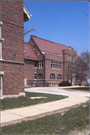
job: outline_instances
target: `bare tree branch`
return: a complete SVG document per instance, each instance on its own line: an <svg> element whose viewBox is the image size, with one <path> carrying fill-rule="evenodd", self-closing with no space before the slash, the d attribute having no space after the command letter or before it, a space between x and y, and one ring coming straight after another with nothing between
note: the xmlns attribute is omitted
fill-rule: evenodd
<svg viewBox="0 0 90 135"><path fill-rule="evenodd" d="M86 51L83 51L78 58L73 57L75 56L75 52L74 52L71 54L69 54L70 59L69 57L68 62L68 67L66 72L66 76L69 82L72 84L73 81L77 83L75 84L80 84L81 85L83 81L87 82L87 78L89 78L90 76L89 72L90 64L89 62L90 58L90 52Z"/></svg>
<svg viewBox="0 0 90 135"><path fill-rule="evenodd" d="M24 32L24 36L25 35L33 31L37 31L35 30L37 29L31 28L27 30L25 28Z"/></svg>

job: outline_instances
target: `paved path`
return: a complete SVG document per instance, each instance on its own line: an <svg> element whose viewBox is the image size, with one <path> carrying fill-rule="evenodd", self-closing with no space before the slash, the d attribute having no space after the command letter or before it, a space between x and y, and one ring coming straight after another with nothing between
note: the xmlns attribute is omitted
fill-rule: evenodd
<svg viewBox="0 0 90 135"><path fill-rule="evenodd" d="M44 93L53 94L61 95L72 96L85 96L90 97L90 92L83 91L79 91L73 90L74 91L70 90L63 89L65 88L63 87L36 87L34 88L26 88L25 91L30 92ZM67 88L72 88L70 87L64 87Z"/></svg>
<svg viewBox="0 0 90 135"><path fill-rule="evenodd" d="M29 117L29 118L35 116L36 116L47 113L47 112L51 112L62 109L75 106L75 105L83 103L87 101L88 100L90 99L88 97L80 96L71 96L68 98L56 101L45 103L31 106L20 108L15 109L11 109L3 111L1 111L1 126L3 126L17 122L21 122L21 120L24 120Z"/></svg>
<svg viewBox="0 0 90 135"><path fill-rule="evenodd" d="M90 94L89 92L73 91L72 92L67 90L62 89L64 88L54 87L45 87L39 88L39 87L37 88L27 88L24 90L30 92L47 93L61 95L65 95L69 96L68 98L56 101L40 104L35 105L21 108L11 109L3 111L1 111L1 126L2 126L6 125L11 124L16 121L16 122L20 122L21 120L25 120L27 118L38 116L43 114L51 112L62 109L69 108L82 103L87 102L85 101L89 100Z"/></svg>

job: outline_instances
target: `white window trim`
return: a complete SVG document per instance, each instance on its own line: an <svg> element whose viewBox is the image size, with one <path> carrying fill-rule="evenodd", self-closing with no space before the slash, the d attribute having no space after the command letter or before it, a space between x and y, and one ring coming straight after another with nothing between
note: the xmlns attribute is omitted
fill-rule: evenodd
<svg viewBox="0 0 90 135"><path fill-rule="evenodd" d="M2 32L1 27L3 24L2 20L1 22L0 20L0 59L2 59L2 41L4 41L4 38L2 38Z"/></svg>
<svg viewBox="0 0 90 135"><path fill-rule="evenodd" d="M3 76L4 72L2 71L0 71L0 85L1 83L0 90L0 98L3 94Z"/></svg>
<svg viewBox="0 0 90 135"><path fill-rule="evenodd" d="M27 86L27 79L28 78L24 77L24 86Z"/></svg>
<svg viewBox="0 0 90 135"><path fill-rule="evenodd" d="M2 84L3 80L2 82L3 78L2 80L2 75L0 75L0 86L1 84L0 89L0 98L3 94L3 82Z"/></svg>
<svg viewBox="0 0 90 135"><path fill-rule="evenodd" d="M5 73L2 71L0 71L0 75L3 75Z"/></svg>

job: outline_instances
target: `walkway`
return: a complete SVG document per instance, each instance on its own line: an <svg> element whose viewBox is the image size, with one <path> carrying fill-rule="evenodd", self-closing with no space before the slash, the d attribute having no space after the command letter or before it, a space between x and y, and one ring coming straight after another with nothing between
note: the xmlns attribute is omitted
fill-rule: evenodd
<svg viewBox="0 0 90 135"><path fill-rule="evenodd" d="M65 88L64 90L64 87L41 87L27 88L24 90L27 92L31 92L44 93L53 94L60 95L73 96L85 96L90 97L90 92L82 91L76 90L78 91L74 90L70 90L66 89L66 88L70 88L73 86L69 87L65 87ZM75 87L76 87L76 86L75 85Z"/></svg>
<svg viewBox="0 0 90 135"><path fill-rule="evenodd" d="M89 100L89 98L84 96L69 96L69 98L64 99L56 101L45 103L31 106L20 108L15 109L11 109L3 111L1 111L1 126L3 126L15 123L20 122L23 120L27 120L29 118L38 116L46 114L48 115L49 112L52 112L58 110L72 107L79 104L84 103L88 100Z"/></svg>

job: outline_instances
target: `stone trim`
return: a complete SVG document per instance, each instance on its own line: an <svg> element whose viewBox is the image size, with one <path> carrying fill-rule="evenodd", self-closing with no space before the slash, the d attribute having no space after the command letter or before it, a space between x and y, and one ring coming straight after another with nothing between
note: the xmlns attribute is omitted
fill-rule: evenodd
<svg viewBox="0 0 90 135"><path fill-rule="evenodd" d="M4 73L4 71L0 71L0 74L3 75Z"/></svg>
<svg viewBox="0 0 90 135"><path fill-rule="evenodd" d="M4 22L0 21L0 25L3 25L3 23Z"/></svg>
<svg viewBox="0 0 90 135"><path fill-rule="evenodd" d="M19 25L15 23L10 22L3 20L2 19L3 22L11 24L19 27L24 28L24 26Z"/></svg>
<svg viewBox="0 0 90 135"><path fill-rule="evenodd" d="M44 58L44 60L49 60L52 61L50 60L54 61L57 59L54 59ZM61 63L64 63L62 62L64 61L60 60Z"/></svg>
<svg viewBox="0 0 90 135"><path fill-rule="evenodd" d="M0 38L0 41L4 41L5 39L4 38Z"/></svg>
<svg viewBox="0 0 90 135"><path fill-rule="evenodd" d="M5 60L1 59L0 61L3 62L9 63L20 64L24 64L24 62L14 61L9 60Z"/></svg>
<svg viewBox="0 0 90 135"><path fill-rule="evenodd" d="M55 56L60 57L64 56L63 55L63 54L58 55L60 54L56 55L58 54L52 54L47 52L43 52L41 53L45 55L46 54Z"/></svg>
<svg viewBox="0 0 90 135"><path fill-rule="evenodd" d="M1 28L3 24L2 20L1 22L0 20L0 59L2 59L2 41L4 41L4 38L2 38L2 28Z"/></svg>

